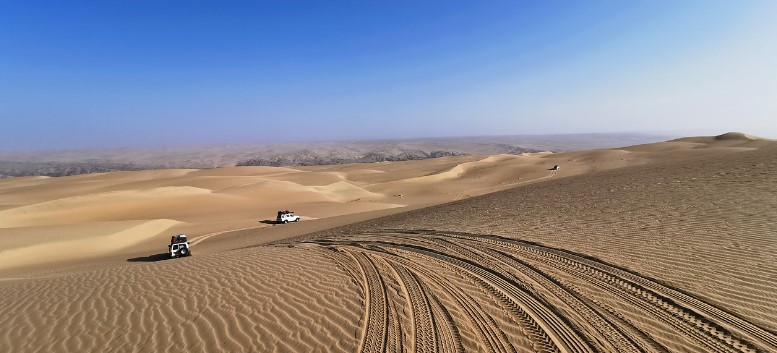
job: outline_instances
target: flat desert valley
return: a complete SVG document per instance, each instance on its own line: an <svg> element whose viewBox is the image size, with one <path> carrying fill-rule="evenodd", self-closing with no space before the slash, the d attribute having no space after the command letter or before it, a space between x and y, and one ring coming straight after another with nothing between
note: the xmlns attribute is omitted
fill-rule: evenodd
<svg viewBox="0 0 777 353"><path fill-rule="evenodd" d="M17 177L0 180L0 352L726 352L777 352L777 142L730 132L721 136L685 138L646 145L576 152L454 156L414 161L292 167L235 167L208 169L167 169L90 174L62 177ZM193 256L169 260L166 252L171 234L188 234ZM290 210L303 217L299 223L275 224L277 210Z"/></svg>

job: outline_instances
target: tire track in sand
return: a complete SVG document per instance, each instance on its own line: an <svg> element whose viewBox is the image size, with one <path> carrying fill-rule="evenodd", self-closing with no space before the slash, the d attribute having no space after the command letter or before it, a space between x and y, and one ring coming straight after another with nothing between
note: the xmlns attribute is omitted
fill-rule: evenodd
<svg viewBox="0 0 777 353"><path fill-rule="evenodd" d="M576 253L500 236L427 230L390 229L305 241L325 253L336 254L336 259L364 289L364 314L359 352L411 351L416 352L451 352L472 351L513 352L524 349L553 352L661 352L702 350L709 352L777 352L777 337L772 333L715 305L669 285L631 271ZM404 347L396 334L409 336ZM409 314L392 313L403 308L409 308ZM398 285L398 293L388 290Z"/></svg>
<svg viewBox="0 0 777 353"><path fill-rule="evenodd" d="M386 289L375 265L364 253L350 251L345 250L361 268L362 282L364 286L365 314L363 321L363 327L359 352L385 352L388 338L388 320L389 316Z"/></svg>
<svg viewBox="0 0 777 353"><path fill-rule="evenodd" d="M209 233L205 234L194 239L189 243L192 247L212 237L220 235L227 233L240 231L253 229L264 228L268 226L254 226L227 230Z"/></svg>

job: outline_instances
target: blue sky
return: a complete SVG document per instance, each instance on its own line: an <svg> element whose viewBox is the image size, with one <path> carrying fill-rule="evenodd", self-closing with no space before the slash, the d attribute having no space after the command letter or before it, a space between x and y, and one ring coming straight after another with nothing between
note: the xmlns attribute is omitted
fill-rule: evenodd
<svg viewBox="0 0 777 353"><path fill-rule="evenodd" d="M220 143L266 143L286 141L594 132L640 132L688 135L739 131L777 139L777 1L595 1L589 2L537 1L331 1L309 2L281 1L91 1L0 1L0 149L11 150L177 145Z"/></svg>

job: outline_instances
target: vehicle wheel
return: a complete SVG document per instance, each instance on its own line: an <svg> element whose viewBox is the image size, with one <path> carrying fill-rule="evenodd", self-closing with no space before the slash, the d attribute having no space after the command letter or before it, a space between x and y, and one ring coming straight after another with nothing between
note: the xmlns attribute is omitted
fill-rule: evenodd
<svg viewBox="0 0 777 353"><path fill-rule="evenodd" d="M297 218L297 220L296 218L294 222L299 222L300 220L300 218Z"/></svg>
<svg viewBox="0 0 777 353"><path fill-rule="evenodd" d="M181 257L185 257L189 255L189 250L187 248L182 248L179 253Z"/></svg>
<svg viewBox="0 0 777 353"><path fill-rule="evenodd" d="M286 224L288 223L288 220L284 220L283 223Z"/></svg>

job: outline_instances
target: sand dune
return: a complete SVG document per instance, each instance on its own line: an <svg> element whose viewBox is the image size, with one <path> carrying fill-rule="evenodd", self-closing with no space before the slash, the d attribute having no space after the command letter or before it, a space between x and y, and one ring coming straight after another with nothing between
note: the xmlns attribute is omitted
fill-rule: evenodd
<svg viewBox="0 0 777 353"><path fill-rule="evenodd" d="M210 190L186 186L179 186L175 187L163 187L144 190L132 190L116 191L64 198L22 206L11 209L0 211L0 227L9 228L32 226L64 224L81 223L91 221L100 221L112 219L119 219L133 210L161 200L167 201L187 198L196 195L211 194ZM184 206L183 201L180 206Z"/></svg>
<svg viewBox="0 0 777 353"><path fill-rule="evenodd" d="M290 209L298 212L307 220L347 214L408 206L429 205L505 188L506 182L499 174L513 173L507 165L500 171L496 168L485 173L495 176L491 178L466 176L486 167L497 167L501 163L520 165L528 158L540 159L536 156L453 157L417 162L346 165L330 167L279 168L271 167L239 167L208 170L161 170L111 173L55 178L19 178L0 181L0 230L9 228L9 232L0 232L0 236L14 238L14 246L41 245L37 229L53 226L72 228L76 226L82 231L112 234L118 231L106 224L114 222L168 219L180 222L172 232L186 230L194 237L224 230L266 226L258 222L273 218L277 209ZM30 254L41 264L59 261L60 257ZM161 237L158 243L140 243L149 251L162 248ZM543 171L539 174L524 176L523 181L540 178L548 173ZM93 224L92 229L83 229L88 224ZM36 261L30 260L18 264L29 264ZM11 243L0 238L0 244ZM220 224L221 229L214 229L214 224Z"/></svg>
<svg viewBox="0 0 777 353"><path fill-rule="evenodd" d="M102 256L157 237L167 230L180 222L172 220L158 220L142 221L123 230L112 234L89 237L55 241L3 250L0 254L0 270L7 268L24 266L38 263L42 257L51 261L80 260L85 258Z"/></svg>
<svg viewBox="0 0 777 353"><path fill-rule="evenodd" d="M520 156L509 155L504 155L490 156L477 161L460 163L451 168L438 172L420 177L410 178L403 180L407 182L438 182L456 179L461 177L470 172L485 168L494 167L495 163L502 162L512 161L523 158L530 158L540 156L546 154L525 154ZM527 164L523 160L521 164Z"/></svg>
<svg viewBox="0 0 777 353"><path fill-rule="evenodd" d="M777 227L777 143L735 133L609 150L548 154L451 157L424 161L275 169L269 167L123 173L47 179L31 178L0 180L0 245L0 351L19 352L56 351L360 352L411 351L450 352L477 351L504 352L777 352ZM191 233L194 257L163 260L168 235L180 231ZM258 222L272 217L278 208L293 209L307 218L299 224L273 226Z"/></svg>

